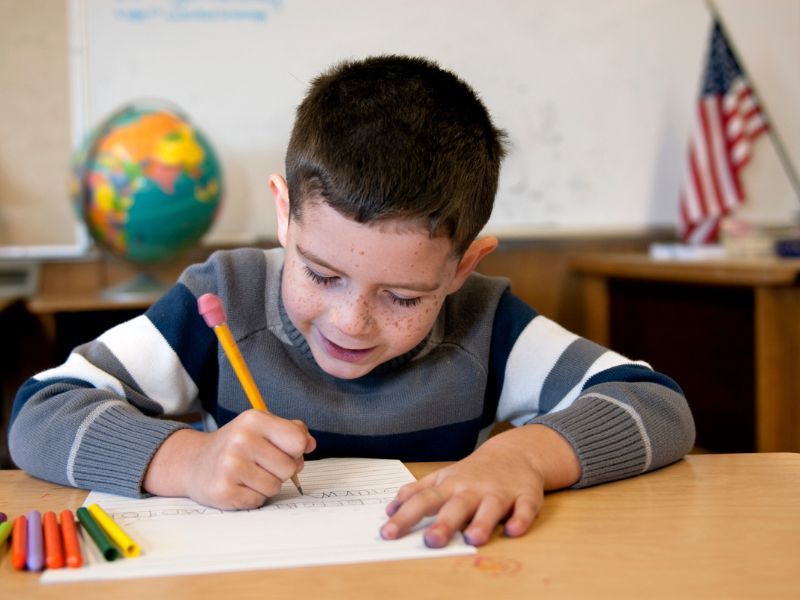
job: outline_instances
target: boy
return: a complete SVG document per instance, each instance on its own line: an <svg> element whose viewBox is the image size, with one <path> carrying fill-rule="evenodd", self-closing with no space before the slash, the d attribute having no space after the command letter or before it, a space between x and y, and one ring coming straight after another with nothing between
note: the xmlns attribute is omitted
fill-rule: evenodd
<svg viewBox="0 0 800 600"><path fill-rule="evenodd" d="M474 92L454 75L423 59L383 56L339 65L316 79L298 110L286 158L287 180L275 174L268 180L275 200L281 249L216 252L206 263L189 268L169 292L142 315L75 349L63 365L36 375L22 387L15 402L9 439L15 463L37 476L70 485L119 493L187 496L206 504L231 509L259 507L303 466L303 456L348 455L459 461L398 491L380 533L389 540L401 536L427 515L437 515L425 534L426 544L442 547L461 528L469 544L484 544L501 521L508 536L523 535L540 509L545 490L590 485L638 474L680 459L693 445L693 420L679 387L669 378L565 331L512 296L507 281L473 273L480 260L497 247L496 238L477 237L490 215L503 153L503 138ZM197 298L208 291L217 294L229 309L229 325L274 415L248 410L249 404L214 335L197 312ZM201 410L206 431L163 418ZM485 440L493 424L506 419L518 426Z"/></svg>

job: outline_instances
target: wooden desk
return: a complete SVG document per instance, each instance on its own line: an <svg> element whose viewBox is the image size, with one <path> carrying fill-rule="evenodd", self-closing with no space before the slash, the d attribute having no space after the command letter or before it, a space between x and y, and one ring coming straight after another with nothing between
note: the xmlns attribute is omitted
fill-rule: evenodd
<svg viewBox="0 0 800 600"><path fill-rule="evenodd" d="M68 313L125 310L145 310L152 302L151 298L122 300L104 298L102 290L134 278L139 272L136 266L111 258L101 258L67 261L52 261L43 263L40 268L40 278L37 292L27 302L28 309L34 314L48 316L57 313ZM149 268L153 276L168 286L173 283L192 259L199 261L204 259L208 252L197 250L185 258Z"/></svg>
<svg viewBox="0 0 800 600"><path fill-rule="evenodd" d="M739 410L739 425L751 427L751 447L759 451L800 451L800 266L800 260L777 259L727 260L695 262L655 261L642 254L597 254L575 256L570 267L582 277L586 334L590 339L624 353L647 351L639 357L652 362L661 359L658 365L672 364L677 371L662 370L675 375L681 385L686 381L687 395L698 417L709 411L709 423L698 422L698 435L706 433L710 439L724 427L724 418ZM680 333L687 323L695 331ZM716 403L706 411L705 402ZM637 321L637 308L643 313ZM726 450L711 444L713 450Z"/></svg>
<svg viewBox="0 0 800 600"><path fill-rule="evenodd" d="M532 530L520 539L495 538L475 556L254 572L40 586L37 574L13 571L7 551L0 564L3 597L95 600L158 598L204 600L232 598L341 598L346 600L409 598L416 600L450 598L485 600L521 598L782 598L800 598L800 454L691 455L677 464L640 477L583 490L571 490L550 494ZM35 480L18 471L0 471L0 510L15 515L32 510L58 510L79 507L86 493ZM429 472L435 465L409 465L417 477Z"/></svg>
<svg viewBox="0 0 800 600"><path fill-rule="evenodd" d="M141 267L101 253L83 259L48 261L40 265L38 289L26 302L27 310L38 318L48 346L52 349L48 363L60 363L74 347L95 337L114 325L144 312L158 295L112 299L104 296L104 291L131 280L145 272L164 285L164 292L175 282L185 267L192 263L204 261L214 249L199 246L172 260L162 263L151 264Z"/></svg>

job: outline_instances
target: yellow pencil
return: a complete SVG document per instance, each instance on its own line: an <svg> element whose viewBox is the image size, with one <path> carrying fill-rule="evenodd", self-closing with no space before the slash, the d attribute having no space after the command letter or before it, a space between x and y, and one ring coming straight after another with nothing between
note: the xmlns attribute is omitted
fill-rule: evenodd
<svg viewBox="0 0 800 600"><path fill-rule="evenodd" d="M242 386L249 401L254 409L269 412L250 372L226 322L227 318L220 298L214 294L208 293L198 298L198 309L207 325L213 329L234 371ZM298 476L294 474L291 479L301 496L303 492Z"/></svg>
<svg viewBox="0 0 800 600"><path fill-rule="evenodd" d="M98 523L108 536L119 548L125 557L129 558L139 556L141 549L128 535L98 504L93 504L88 507L88 511Z"/></svg>

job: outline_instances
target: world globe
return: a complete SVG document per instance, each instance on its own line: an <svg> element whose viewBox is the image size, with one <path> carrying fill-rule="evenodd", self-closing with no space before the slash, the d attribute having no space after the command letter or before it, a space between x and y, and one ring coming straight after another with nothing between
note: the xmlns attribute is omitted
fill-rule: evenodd
<svg viewBox="0 0 800 600"><path fill-rule="evenodd" d="M167 260L196 244L212 225L217 214L223 190L223 179L219 161L208 140L182 113L169 106L156 103L134 103L114 113L95 128L73 156L71 194L77 212L97 244L123 259L139 263Z"/></svg>

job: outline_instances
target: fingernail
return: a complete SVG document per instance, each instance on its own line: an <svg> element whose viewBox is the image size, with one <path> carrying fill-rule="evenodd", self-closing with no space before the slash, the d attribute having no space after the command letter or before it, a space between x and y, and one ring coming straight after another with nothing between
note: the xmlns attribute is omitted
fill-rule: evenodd
<svg viewBox="0 0 800 600"><path fill-rule="evenodd" d="M424 542L427 547L432 548L438 548L443 546L445 542L442 536L436 531L432 531L430 530L425 533L424 538Z"/></svg>
<svg viewBox="0 0 800 600"><path fill-rule="evenodd" d="M396 512L400 505L400 502L397 500L392 500L386 507L385 511L388 516L391 516Z"/></svg>
<svg viewBox="0 0 800 600"><path fill-rule="evenodd" d="M381 536L385 539L392 539L396 538L398 532L398 528L395 523L389 522L384 525L380 530Z"/></svg>
<svg viewBox="0 0 800 600"><path fill-rule="evenodd" d="M518 527L513 526L509 527L507 523L503 529L503 534L507 537L517 537L521 535L521 532Z"/></svg>

